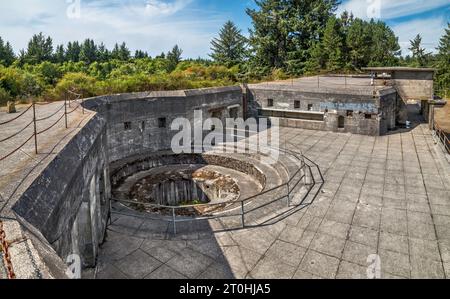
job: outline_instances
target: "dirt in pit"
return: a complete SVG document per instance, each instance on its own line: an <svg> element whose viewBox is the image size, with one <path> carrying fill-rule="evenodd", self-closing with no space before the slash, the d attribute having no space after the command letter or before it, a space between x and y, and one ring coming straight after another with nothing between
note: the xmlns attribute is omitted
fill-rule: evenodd
<svg viewBox="0 0 450 299"><path fill-rule="evenodd" d="M205 169L191 170L193 169L184 169L176 172L171 171L154 174L140 180L130 189L129 195L129 199L137 202L137 204L133 204L132 207L137 210L143 212L154 213L162 215L172 215L172 209L151 207L144 205L138 203L146 203L173 206L162 201L156 198L154 190L163 184L177 183L180 184L196 184L207 196L203 198L192 198L185 200L181 200L176 206L180 207L192 205L198 206L177 209L175 213L179 216L203 216L223 210L234 203L240 196L240 190L238 184L231 176L222 174L216 171ZM215 202L219 202L219 204L201 206L208 203L212 200ZM220 205L221 200L225 202Z"/></svg>

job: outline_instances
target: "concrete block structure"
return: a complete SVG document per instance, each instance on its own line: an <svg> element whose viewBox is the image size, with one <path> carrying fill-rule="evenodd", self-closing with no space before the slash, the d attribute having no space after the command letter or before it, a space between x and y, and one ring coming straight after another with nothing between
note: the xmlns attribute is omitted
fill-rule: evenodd
<svg viewBox="0 0 450 299"><path fill-rule="evenodd" d="M248 99L249 115L256 117L279 117L281 126L309 129L369 135L382 135L396 126L396 114L399 99L395 90L391 88L384 88L373 93L371 88L364 90L336 90L331 93L317 89L294 88L287 86L275 86L249 85Z"/></svg>
<svg viewBox="0 0 450 299"><path fill-rule="evenodd" d="M397 91L398 95L406 106L408 102L421 102L421 111L426 120L428 120L430 110L428 105L433 101L434 93L434 74L436 70L431 68L390 67L372 67L370 68L365 68L362 70L370 72L375 75L375 82L379 84L392 86ZM398 121L403 124L406 122L407 114L406 109L404 109L402 103L400 103L400 109L398 117Z"/></svg>
<svg viewBox="0 0 450 299"><path fill-rule="evenodd" d="M422 111L427 109L428 103L433 97L433 69L398 68L368 68L364 70L372 72L373 77L365 76L341 76L313 77L279 82L247 85L248 115L256 117L279 117L281 126L309 129L377 136L386 134L390 130L395 129L397 125L405 125L408 120L407 103L412 100L422 102ZM382 72L383 76L374 75Z"/></svg>
<svg viewBox="0 0 450 299"><path fill-rule="evenodd" d="M227 87L180 91L149 92L101 96L84 100L83 106L90 114L67 141L54 154L45 166L27 186L23 186L15 201L7 206L9 214L36 237L38 243L44 244L52 252L45 262L60 259L64 261L73 254L79 255L84 267L96 266L100 245L104 241L111 209L112 187L115 177L129 177L135 172L143 171L142 164L153 166L163 160L172 168L179 157L157 156L171 149L172 137L178 132L170 127L176 118L186 118L195 126L194 113L201 111L203 118L217 118L223 121L227 118L277 118L286 137L295 139L304 130L328 131L327 136L334 132L378 136L385 134L407 120L406 103L411 100L429 101L433 90L431 70L393 69L370 69L370 71L391 71L391 75L381 83L367 76L349 77L345 76L313 77L287 81ZM278 165L269 167L254 156L221 157L211 156L210 160L217 160L222 162L209 162L203 156L186 159L186 165L192 164L190 159L202 159L207 164L218 167L229 167L228 176L250 174L267 190L299 174L297 161L290 161L287 156L281 157ZM327 158L339 153L351 134L334 134L344 141L329 152ZM250 184L242 186L240 192L259 191ZM373 152L373 146L363 150L368 153ZM326 151L328 145L324 144L319 150ZM272 200L274 196L267 194L267 200ZM380 190L375 182L372 189ZM365 137L368 141L373 142L373 137ZM351 178L348 188L355 182ZM386 154L386 147L379 151ZM359 178L367 176L355 173ZM319 154L312 156L320 160ZM389 146L396 146L393 141Z"/></svg>

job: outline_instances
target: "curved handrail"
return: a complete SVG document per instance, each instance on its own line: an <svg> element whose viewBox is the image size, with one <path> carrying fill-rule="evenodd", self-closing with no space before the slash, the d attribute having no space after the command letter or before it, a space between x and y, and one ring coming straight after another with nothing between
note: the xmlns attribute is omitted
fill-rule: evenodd
<svg viewBox="0 0 450 299"><path fill-rule="evenodd" d="M287 186L303 168L305 166L304 161L295 156L302 164L300 168L291 177L286 169L287 173L290 178L288 181L267 190L265 190L257 194L244 199L234 200L224 202L216 203L206 203L191 205L175 206L171 206L141 202L131 201L130 200L114 199L112 198L113 201L126 203L146 206L147 207L165 209L183 209L197 207L214 206L219 205L234 204L243 202L247 202L259 196L263 195L280 188Z"/></svg>
<svg viewBox="0 0 450 299"><path fill-rule="evenodd" d="M443 145L448 154L450 154L450 140L445 132L434 120L432 125L435 132L436 136Z"/></svg>
<svg viewBox="0 0 450 299"><path fill-rule="evenodd" d="M177 232L176 223L183 222L198 221L234 217L241 217L241 221L242 227L245 227L245 215L270 205L287 197L287 206L291 207L290 197L292 193L306 176L306 173L302 175L293 188L288 187L303 169L308 168L310 174L313 182L307 193L307 196L315 184L316 183L310 166L305 162L305 158L313 163L318 167L318 165L313 162L302 154L286 149L279 148L277 149L295 158L300 161L300 165L296 172L291 177L288 172L289 180L275 187L244 199L237 200L218 203L208 203L195 205L175 206L171 206L148 203L142 203L134 201L110 198L110 224L112 220L111 215L113 213L121 215L143 218L150 220L164 221L168 223L172 223L174 234ZM165 209L173 211L171 219L167 217L163 217L156 219L138 214L131 215L120 211L112 211L111 201L142 206L158 209ZM212 207L221 205L237 205L237 207L228 211L201 216L187 217L186 216L182 217L176 215L176 211L183 209L205 207ZM257 206L249 210L245 211L245 205L251 203L256 198L280 189L287 189L287 193L283 193L272 200ZM238 208L240 203L240 213L228 213ZM324 182L320 169L318 168L322 181L322 187ZM303 203L303 200L301 203L294 206L297 207Z"/></svg>

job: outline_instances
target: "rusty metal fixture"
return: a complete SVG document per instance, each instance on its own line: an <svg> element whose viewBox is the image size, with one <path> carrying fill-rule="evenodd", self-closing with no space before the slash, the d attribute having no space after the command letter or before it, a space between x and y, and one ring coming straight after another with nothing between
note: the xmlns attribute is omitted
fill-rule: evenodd
<svg viewBox="0 0 450 299"><path fill-rule="evenodd" d="M3 257L7 272L8 278L9 279L15 279L16 277L13 268L10 255L9 252L9 245L7 241L6 240L6 234L3 228L3 223L0 219L0 246L1 250L3 253Z"/></svg>

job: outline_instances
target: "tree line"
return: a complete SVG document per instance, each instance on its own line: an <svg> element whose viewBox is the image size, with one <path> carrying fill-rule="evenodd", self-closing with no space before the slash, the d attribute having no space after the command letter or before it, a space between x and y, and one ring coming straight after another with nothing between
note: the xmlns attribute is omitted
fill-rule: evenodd
<svg viewBox="0 0 450 299"><path fill-rule="evenodd" d="M183 50L176 45L168 52L152 57L146 51L136 50L133 54L124 42L109 49L102 43L98 44L90 38L82 42L73 41L66 44L54 46L52 38L40 33L31 38L26 49L22 50L16 55L10 43L0 38L0 103L10 99L43 98L49 100L61 98L68 87L75 89L87 96L107 93L162 89L180 89L226 85L244 81L270 80L324 73L358 72L364 66L408 66L437 68L436 83L441 88L450 89L450 23L440 41L437 54L427 53L423 47L421 35L410 41L410 50L413 55L402 56L398 40L391 28L381 21L367 21L354 17L351 12L344 12L338 17L335 13L339 3L335 0L255 0L257 9L246 9L253 23L247 38L232 21L226 22L217 35L211 42L211 53L209 59L182 59Z"/></svg>

